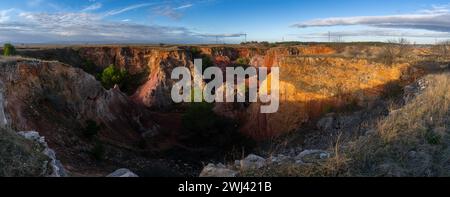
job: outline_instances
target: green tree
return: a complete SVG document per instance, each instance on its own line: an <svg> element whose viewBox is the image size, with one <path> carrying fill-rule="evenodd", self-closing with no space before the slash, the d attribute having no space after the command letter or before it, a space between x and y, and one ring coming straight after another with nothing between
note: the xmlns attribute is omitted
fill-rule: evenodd
<svg viewBox="0 0 450 197"><path fill-rule="evenodd" d="M123 87L123 85L126 81L128 77L128 73L126 70L117 68L115 65L111 65L106 68L105 68L101 74L100 79L102 83L102 84L106 89L110 89L111 88L115 85L119 85L119 87Z"/></svg>
<svg viewBox="0 0 450 197"><path fill-rule="evenodd" d="M11 44L10 43L6 43L3 48L4 56L8 56L15 55L16 53L15 47Z"/></svg>
<svg viewBox="0 0 450 197"><path fill-rule="evenodd" d="M236 62L237 64L242 65L249 65L250 63L250 59L243 57L241 57L237 59Z"/></svg>

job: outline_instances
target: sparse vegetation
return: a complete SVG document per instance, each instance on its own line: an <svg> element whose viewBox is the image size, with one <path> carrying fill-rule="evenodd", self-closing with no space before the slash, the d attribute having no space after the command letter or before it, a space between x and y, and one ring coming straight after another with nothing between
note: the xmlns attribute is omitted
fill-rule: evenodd
<svg viewBox="0 0 450 197"><path fill-rule="evenodd" d="M377 59L380 62L386 65L390 66L395 63L399 60L404 59L410 56L411 49L411 45L409 41L403 38L396 40L388 41L388 43L384 44L382 49L380 53L378 54Z"/></svg>
<svg viewBox="0 0 450 197"><path fill-rule="evenodd" d="M14 46L12 44L8 43L6 43L5 45L4 43L3 50L3 55L6 56L12 56L16 54L16 50Z"/></svg>
<svg viewBox="0 0 450 197"><path fill-rule="evenodd" d="M445 61L449 59L450 57L450 41L445 41L440 43L439 43L434 46L433 45L432 52L433 54L438 61Z"/></svg>
<svg viewBox="0 0 450 197"><path fill-rule="evenodd" d="M281 165L271 165L262 169L242 172L242 176L360 176L449 176L450 162L449 158L450 152L449 120L450 110L450 74L437 74L426 77L431 85L417 97L398 110L392 111L390 115L380 120L371 133L353 140L345 142L337 142L334 147L329 150L334 153L331 158L311 165L301 165L289 163Z"/></svg>
<svg viewBox="0 0 450 197"><path fill-rule="evenodd" d="M45 176L45 171L46 166L44 164L49 160L46 156L41 153L42 149L39 145L31 141L21 137L17 135L11 130L3 128L0 128L0 177L16 177L41 176Z"/></svg>

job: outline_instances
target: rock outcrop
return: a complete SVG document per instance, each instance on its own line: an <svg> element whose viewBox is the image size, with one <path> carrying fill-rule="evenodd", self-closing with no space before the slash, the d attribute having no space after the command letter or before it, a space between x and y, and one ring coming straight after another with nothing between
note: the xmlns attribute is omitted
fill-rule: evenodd
<svg viewBox="0 0 450 197"><path fill-rule="evenodd" d="M105 90L100 83L93 76L86 73L82 70L62 63L20 58L1 61L0 70L0 80L4 114L0 114L0 118L5 120L12 127L22 131L33 130L39 131L41 136L45 136L49 147L53 148L62 162L71 165L71 170L76 170L79 165L88 165L92 150L95 150L95 143L87 138L84 133L87 121L92 121L99 125L98 138L100 142L125 149L132 149L137 146L142 139L142 134L152 135L158 132L158 125L152 121L151 114L147 109L140 107L117 88Z"/></svg>
<svg viewBox="0 0 450 197"><path fill-rule="evenodd" d="M325 114L338 110L370 106L384 93L387 86L394 83L402 84L414 80L421 72L407 63L388 65L373 61L373 56L380 52L380 47L369 47L363 50L359 50L361 59L348 58L346 54L349 50L357 50L350 47L343 47L342 51L323 45L301 45L297 46L264 47L244 46L157 47L151 46L106 46L76 47L70 50L66 48L60 49L65 53L76 53L75 57L80 61L64 60L68 62L91 62L100 69L112 64L127 69L131 74L146 73L146 80L137 87L131 98L136 104L159 110L172 110L174 106L169 94L175 81L170 79L171 71L178 66L192 68L194 55L193 48L197 48L202 54L210 57L216 65L222 68L233 65L238 58L246 58L253 67L265 67L280 66L280 110L275 114L263 114L259 113L261 103L253 103L248 108L227 106L219 103L215 111L221 115L230 117L240 122L242 132L256 139L265 139L278 136L295 130L303 125L317 121ZM47 50L44 56L37 51L26 51L26 55L53 59Z"/></svg>
<svg viewBox="0 0 450 197"><path fill-rule="evenodd" d="M208 164L202 171L199 176L202 177L220 177L224 178L229 177L236 177L238 173L237 171L230 169L229 169L225 166L222 164L214 165L216 164Z"/></svg>
<svg viewBox="0 0 450 197"><path fill-rule="evenodd" d="M41 152L45 155L51 160L48 164L49 165L51 169L51 173L46 176L53 177L64 177L68 176L63 166L59 160L57 160L55 151L53 149L49 148L47 143L45 139L45 137L40 136L38 132L34 131L30 131L26 132L22 131L17 133L21 136L22 136L26 139L31 140L39 144L45 149ZM47 163L43 165L47 166Z"/></svg>
<svg viewBox="0 0 450 197"><path fill-rule="evenodd" d="M118 177L125 178L138 177L138 175L137 175L130 170L129 169L121 168L123 169L119 169L108 175L106 176L109 177Z"/></svg>

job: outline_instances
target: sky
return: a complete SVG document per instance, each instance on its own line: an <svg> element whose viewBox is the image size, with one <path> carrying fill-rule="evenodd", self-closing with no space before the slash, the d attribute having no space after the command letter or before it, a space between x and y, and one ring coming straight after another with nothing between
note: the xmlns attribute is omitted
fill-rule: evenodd
<svg viewBox="0 0 450 197"><path fill-rule="evenodd" d="M345 42L358 41L384 41L401 38L406 38L412 42L421 43L432 43L450 39L450 0L317 0L313 1L293 0L76 0L0 0L0 43L8 42L17 43L177 43L184 44L207 43L239 43L245 41L267 41L271 42L290 41L341 41Z"/></svg>

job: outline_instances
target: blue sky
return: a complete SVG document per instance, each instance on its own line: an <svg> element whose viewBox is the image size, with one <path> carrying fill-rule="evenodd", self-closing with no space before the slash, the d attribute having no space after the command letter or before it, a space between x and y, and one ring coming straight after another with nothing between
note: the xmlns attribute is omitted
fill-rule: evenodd
<svg viewBox="0 0 450 197"><path fill-rule="evenodd" d="M343 0L339 1L325 0L307 1L291 0L147 0L15 0L0 0L0 42L28 43L93 42L118 43L122 42L165 43L213 43L217 41L234 44L245 40L243 34L247 34L247 40L266 41L326 41L330 40L355 41L384 41L395 38L404 37L419 43L432 43L438 40L450 39L450 0Z"/></svg>

